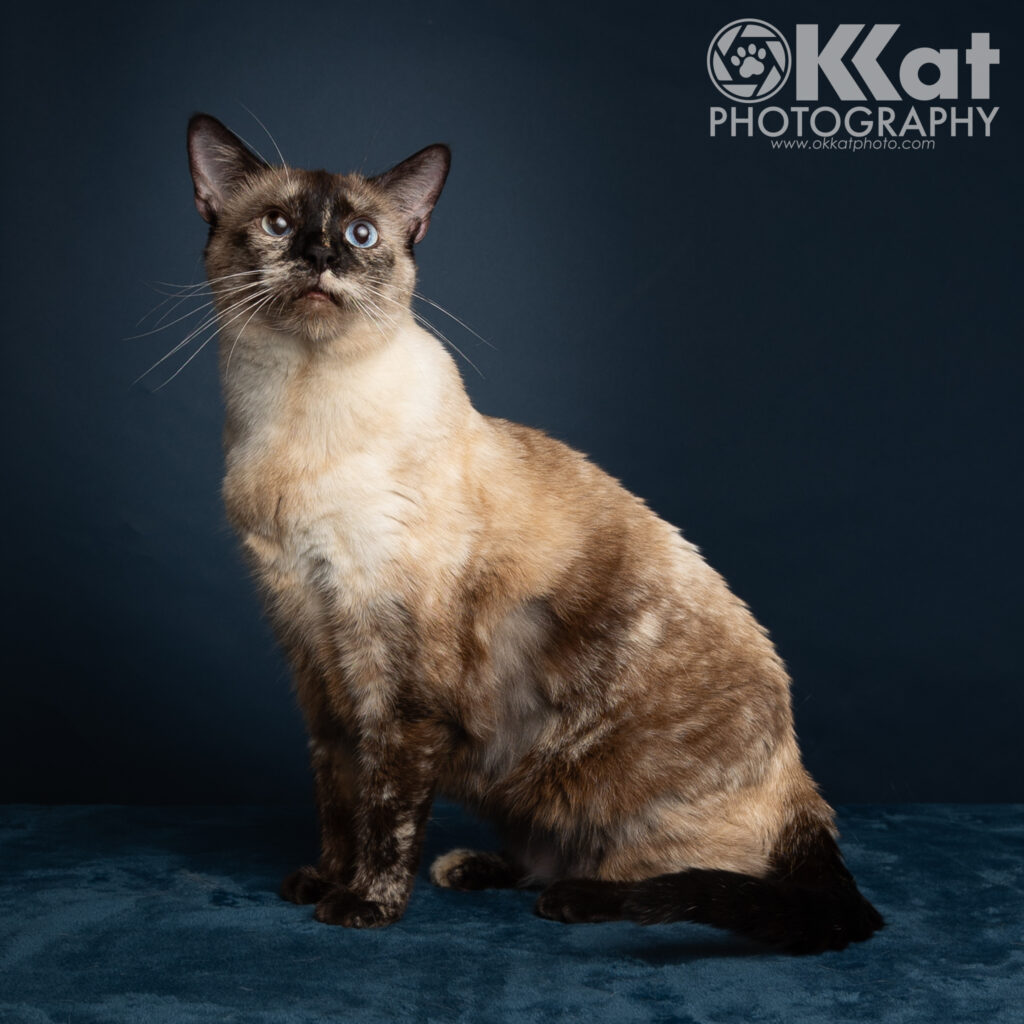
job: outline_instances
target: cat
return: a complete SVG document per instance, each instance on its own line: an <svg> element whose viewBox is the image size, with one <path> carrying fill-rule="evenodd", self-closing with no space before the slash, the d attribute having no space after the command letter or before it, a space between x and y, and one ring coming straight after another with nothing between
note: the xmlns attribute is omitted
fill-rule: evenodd
<svg viewBox="0 0 1024 1024"><path fill-rule="evenodd" d="M188 146L197 210L210 227L204 258L220 321L220 368L225 404L225 503L290 664L308 732L321 832L321 859L285 877L280 895L298 904L314 904L318 921L357 928L387 925L401 917L409 899L431 804L436 793L456 799L496 826L504 852L456 849L434 860L429 877L439 886L465 890L504 887L539 888L535 913L556 921L704 922L800 953L842 948L882 928L882 917L858 890L837 849L833 814L803 766L794 735L787 673L763 628L679 532L582 455L535 429L479 414L471 405L452 358L411 312L415 245L423 239L449 170L449 149L432 144L376 178L271 166L213 117L197 113L188 124Z"/></svg>

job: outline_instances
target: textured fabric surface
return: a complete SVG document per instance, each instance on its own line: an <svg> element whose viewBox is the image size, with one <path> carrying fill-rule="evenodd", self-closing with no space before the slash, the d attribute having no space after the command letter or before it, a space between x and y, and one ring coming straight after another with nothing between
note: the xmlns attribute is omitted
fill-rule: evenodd
<svg viewBox="0 0 1024 1024"><path fill-rule="evenodd" d="M521 892L456 893L438 890L425 881L428 858L453 846L490 845L486 830L448 804L436 806L419 881L404 919L386 930L358 932L318 925L308 908L284 904L274 895L280 877L316 853L312 819L280 808L0 807L0 1020L28 1024L227 1022L298 1024L307 1022L494 1021L678 1022L972 1022L1000 1024L1024 1020L1024 821L1021 806L857 806L840 812L844 852L862 887L890 921L886 930L869 943L814 958L791 958L689 923L651 928L622 923L570 927L532 916L532 894Z"/></svg>

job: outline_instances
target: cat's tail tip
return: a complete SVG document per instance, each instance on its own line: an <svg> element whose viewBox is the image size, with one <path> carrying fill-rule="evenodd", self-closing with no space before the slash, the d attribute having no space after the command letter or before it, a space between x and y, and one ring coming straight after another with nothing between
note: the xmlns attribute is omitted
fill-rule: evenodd
<svg viewBox="0 0 1024 1024"><path fill-rule="evenodd" d="M884 918L855 887L846 892L825 892L727 872L696 870L635 882L622 904L622 918L646 925L686 920L716 926L796 954L816 954L845 948L852 943L864 941L884 927Z"/></svg>
<svg viewBox="0 0 1024 1024"><path fill-rule="evenodd" d="M686 920L724 928L797 954L814 954L843 949L851 943L865 941L885 926L883 916L861 893L843 861L830 828L817 824L792 831L777 849L770 874L761 878L728 871L695 869L632 883L623 894L622 917L645 925Z"/></svg>

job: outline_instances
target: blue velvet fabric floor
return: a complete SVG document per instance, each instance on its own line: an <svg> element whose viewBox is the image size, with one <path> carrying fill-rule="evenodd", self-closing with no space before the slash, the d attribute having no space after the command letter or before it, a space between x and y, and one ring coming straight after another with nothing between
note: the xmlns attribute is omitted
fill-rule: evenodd
<svg viewBox="0 0 1024 1024"><path fill-rule="evenodd" d="M235 1022L242 1024L457 1021L478 1024L506 1021L665 1022L940 1022L944 1024L1019 1024L1024 1018L1024 811L1021 806L851 806L840 813L845 854L863 888L890 920L887 929L869 943L815 958L789 958L704 927L686 924L647 928L625 923L567 927L531 915L532 894L521 892L458 893L436 890L421 876L405 919L384 931L356 932L317 924L308 909L285 904L274 895L280 877L316 853L312 818L276 808L0 807L0 1020L28 1024ZM453 846L487 843L486 831L449 804L437 805L428 838L427 858Z"/></svg>

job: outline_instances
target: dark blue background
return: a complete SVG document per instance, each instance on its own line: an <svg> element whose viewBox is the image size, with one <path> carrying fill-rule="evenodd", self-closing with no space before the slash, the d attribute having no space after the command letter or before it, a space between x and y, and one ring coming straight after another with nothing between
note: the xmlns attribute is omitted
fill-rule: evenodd
<svg viewBox="0 0 1024 1024"><path fill-rule="evenodd" d="M688 534L771 630L794 675L797 724L810 767L833 800L1021 800L1021 415L1020 20L1005 4L703 6L428 3L188 3L22 8L9 22L5 46L4 389L5 694L0 722L3 799L38 801L307 800L304 736L286 675L219 508L220 414L213 343L161 391L190 348L133 388L130 382L183 337L183 326L130 342L137 320L162 298L147 282L199 280L204 227L193 209L183 138L187 115L201 108L222 118L263 151L273 150L242 103L260 115L292 164L376 173L433 140L452 144L454 168L420 255L420 289L475 327L494 350L426 306L422 308L483 371L461 365L480 409L539 426L587 452ZM967 48L971 31L989 31L1003 61L993 70L994 138L939 140L933 153L773 152L765 140L709 139L708 106L723 103L704 71L708 42L723 24L746 14L767 19L792 37L796 22L897 21L896 58L914 46Z"/></svg>

